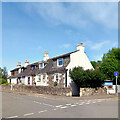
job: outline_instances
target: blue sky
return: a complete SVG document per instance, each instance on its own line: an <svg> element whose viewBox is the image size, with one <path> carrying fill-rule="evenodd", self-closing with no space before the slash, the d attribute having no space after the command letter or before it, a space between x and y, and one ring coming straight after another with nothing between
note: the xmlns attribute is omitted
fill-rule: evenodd
<svg viewBox="0 0 120 120"><path fill-rule="evenodd" d="M10 3L4 2L2 5L2 62L2 66L6 66L8 70L12 69L16 67L18 61L24 65L25 59L28 59L30 63L43 60L44 51L48 51L50 58L56 56L70 52L76 50L76 45L82 42L85 46L85 51L90 61L96 60L101 60L103 53L107 53L109 49L114 48L112 47L117 47L118 43L118 30L117 26L118 22L118 7L117 2L108 3L104 3L97 2L99 3L88 2L82 3L84 2L75 3L71 2L63 3L62 2L58 3L43 3L41 2L37 3L31 2L17 3L19 2L14 3Z"/></svg>

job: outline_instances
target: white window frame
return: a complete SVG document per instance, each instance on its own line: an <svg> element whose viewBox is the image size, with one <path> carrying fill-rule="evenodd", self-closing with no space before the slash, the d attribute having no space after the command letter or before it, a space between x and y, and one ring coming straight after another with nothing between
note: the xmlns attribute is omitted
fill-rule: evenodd
<svg viewBox="0 0 120 120"><path fill-rule="evenodd" d="M57 66L59 67L63 66L63 58L58 58L57 61ZM59 65L59 59L62 59L62 65Z"/></svg>
<svg viewBox="0 0 120 120"><path fill-rule="evenodd" d="M39 69L44 68L44 63L40 63L39 66ZM40 65L40 64L42 64L42 68Z"/></svg>
<svg viewBox="0 0 120 120"><path fill-rule="evenodd" d="M59 82L59 73L55 73L54 76L54 82L60 83ZM58 75L58 81L56 81L56 75Z"/></svg>
<svg viewBox="0 0 120 120"><path fill-rule="evenodd" d="M42 79L43 83L46 83L46 79L47 75L45 74L43 74ZM44 77L45 75L45 79ZM43 78L44 78L44 79L43 80Z"/></svg>
<svg viewBox="0 0 120 120"><path fill-rule="evenodd" d="M41 82L42 78L41 80L41 75L42 74L38 75L38 79L37 82Z"/></svg>

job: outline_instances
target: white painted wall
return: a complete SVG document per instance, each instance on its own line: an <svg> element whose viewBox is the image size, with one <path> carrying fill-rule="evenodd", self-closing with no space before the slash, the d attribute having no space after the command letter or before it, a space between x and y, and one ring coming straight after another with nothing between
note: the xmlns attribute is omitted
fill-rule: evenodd
<svg viewBox="0 0 120 120"><path fill-rule="evenodd" d="M107 89L107 94L115 94L116 92L116 85L113 85L112 88L110 88L107 86L106 85ZM117 92L120 93L120 85L117 85Z"/></svg>
<svg viewBox="0 0 120 120"><path fill-rule="evenodd" d="M71 70L75 67L79 67L77 66L83 67L84 70L90 69L94 69L88 58L84 52L83 53L83 49L82 51L80 50L74 53L70 54L70 62L67 67L68 71L67 72L67 87L69 87L72 80L71 79L69 76L69 71L71 68Z"/></svg>
<svg viewBox="0 0 120 120"><path fill-rule="evenodd" d="M17 84L17 78L11 78L11 84ZM7 82L10 83L10 79L7 79Z"/></svg>

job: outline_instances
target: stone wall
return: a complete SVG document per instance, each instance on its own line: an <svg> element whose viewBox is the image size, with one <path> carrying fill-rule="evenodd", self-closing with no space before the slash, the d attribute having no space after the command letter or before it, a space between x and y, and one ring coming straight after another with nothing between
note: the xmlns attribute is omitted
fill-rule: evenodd
<svg viewBox="0 0 120 120"><path fill-rule="evenodd" d="M80 88L80 96L86 96L99 95L103 95L107 94L107 89L103 87L104 88Z"/></svg>
<svg viewBox="0 0 120 120"><path fill-rule="evenodd" d="M59 79L56 87L63 88L65 85L65 73L59 73ZM54 87L54 74L49 74L48 76L48 80L47 84L51 87Z"/></svg>
<svg viewBox="0 0 120 120"><path fill-rule="evenodd" d="M2 85L2 90L5 91L21 92L31 93L46 94L52 95L65 96L72 96L72 88L68 88L53 86L55 87L45 86L31 86L15 85L13 86L13 90L11 90L11 86L9 85ZM98 89L92 88L80 88L80 96L87 96L102 95L106 95L107 93L107 89L105 88L96 88Z"/></svg>
<svg viewBox="0 0 120 120"><path fill-rule="evenodd" d="M2 90L5 91L21 92L33 93L44 94L56 95L63 96L72 96L72 89L70 88L64 88L56 87L42 86L29 86L19 85L15 85L13 86L13 90L11 90L11 86L9 85L2 85Z"/></svg>

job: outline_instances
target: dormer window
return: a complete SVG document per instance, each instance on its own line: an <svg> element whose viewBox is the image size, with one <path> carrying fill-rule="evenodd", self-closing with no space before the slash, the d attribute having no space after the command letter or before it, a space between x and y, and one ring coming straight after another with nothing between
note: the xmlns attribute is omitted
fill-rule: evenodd
<svg viewBox="0 0 120 120"><path fill-rule="evenodd" d="M39 66L39 68L44 68L44 63L40 63Z"/></svg>
<svg viewBox="0 0 120 120"><path fill-rule="evenodd" d="M57 61L57 66L62 66L63 64L63 58L59 58Z"/></svg>
<svg viewBox="0 0 120 120"><path fill-rule="evenodd" d="M36 67L32 66L32 70L34 70L34 68Z"/></svg>
<svg viewBox="0 0 120 120"><path fill-rule="evenodd" d="M25 69L21 69L21 72L25 71L23 70Z"/></svg>

